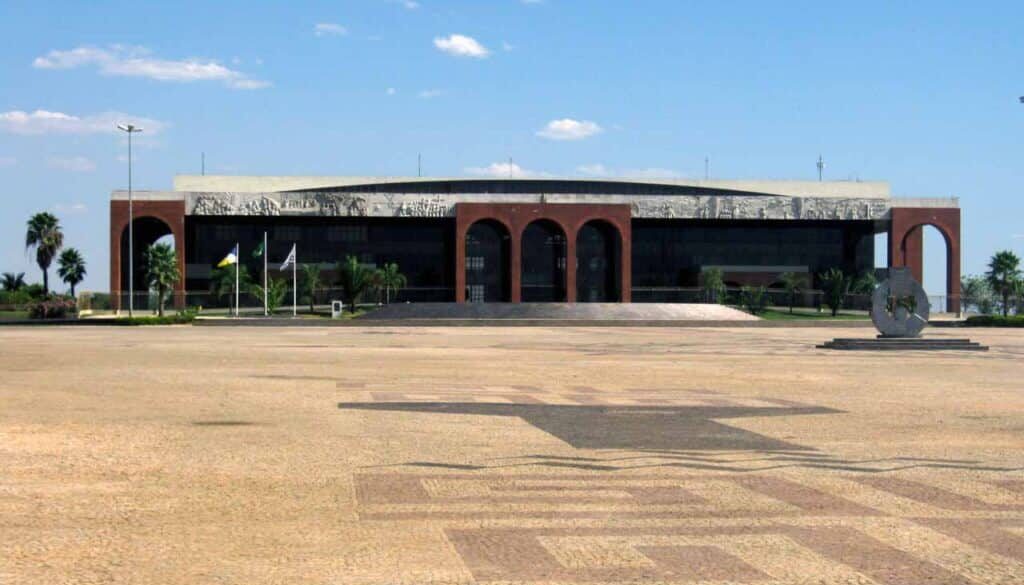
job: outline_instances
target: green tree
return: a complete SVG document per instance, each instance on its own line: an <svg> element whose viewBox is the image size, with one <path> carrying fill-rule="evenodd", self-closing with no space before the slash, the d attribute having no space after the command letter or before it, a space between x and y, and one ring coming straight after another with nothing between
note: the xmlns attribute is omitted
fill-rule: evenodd
<svg viewBox="0 0 1024 585"><path fill-rule="evenodd" d="M77 249L69 247L63 250L58 259L58 274L62 280L70 286L70 295L75 298L75 286L83 280L87 273L86 268L86 264L82 255Z"/></svg>
<svg viewBox="0 0 1024 585"><path fill-rule="evenodd" d="M396 263L386 263L383 268L379 270L378 279L380 286L385 290L385 303L390 304L391 292L393 290L396 296L400 290L407 285L407 279L399 270L399 265Z"/></svg>
<svg viewBox="0 0 1024 585"><path fill-rule="evenodd" d="M1022 276L1020 268L1020 259L1013 251L1005 250L996 253L991 259L986 277L993 291L1002 298L1002 312L1004 317L1008 315L1010 306L1009 300Z"/></svg>
<svg viewBox="0 0 1024 585"><path fill-rule="evenodd" d="M48 270L54 258L63 246L64 236L58 220L54 215L47 212L41 212L32 216L27 222L26 241L26 250L34 248L36 255L36 261L43 273L43 287L44 295L49 294L48 279Z"/></svg>
<svg viewBox="0 0 1024 585"><path fill-rule="evenodd" d="M831 310L831 314L834 318L842 306L845 298L850 288L852 279L841 270L837 268L833 268L819 275L822 289L825 295L824 302Z"/></svg>
<svg viewBox="0 0 1024 585"><path fill-rule="evenodd" d="M873 271L863 271L851 284L851 292L858 294L865 294L870 295L878 285L877 279Z"/></svg>
<svg viewBox="0 0 1024 585"><path fill-rule="evenodd" d="M303 275L303 287L306 295L308 293L310 313L315 313L315 298L316 294L322 287L322 278L320 264L303 264L301 268Z"/></svg>
<svg viewBox="0 0 1024 585"><path fill-rule="evenodd" d="M235 264L222 267L216 267L211 271L210 292L220 300L227 296L229 309L234 309L236 275ZM253 281L248 269L245 265L239 265L238 280L239 290L243 291L251 289Z"/></svg>
<svg viewBox="0 0 1024 585"><path fill-rule="evenodd" d="M741 303L751 314L756 315L763 312L768 303L767 291L764 286L753 287L751 286L742 286L740 298Z"/></svg>
<svg viewBox="0 0 1024 585"><path fill-rule="evenodd" d="M349 255L344 262L339 263L338 270L340 277L339 284L343 291L343 298L350 306L352 314L356 312L356 304L360 296L366 291L373 286L375 271L359 263L358 258Z"/></svg>
<svg viewBox="0 0 1024 585"><path fill-rule="evenodd" d="M268 278L267 291L265 292L262 286L256 285L252 285L252 291L262 304L266 295L266 304L269 314L273 314L282 304L288 292L288 284L287 280L282 278L278 279L272 278Z"/></svg>
<svg viewBox="0 0 1024 585"><path fill-rule="evenodd" d="M723 280L723 273L721 269L717 268L709 268L702 271L703 282L702 287L705 298L705 302L714 303L720 303L724 298L726 287Z"/></svg>
<svg viewBox="0 0 1024 585"><path fill-rule="evenodd" d="M10 292L15 292L25 287L24 273L17 273L5 272L2 276L2 284L3 290Z"/></svg>
<svg viewBox="0 0 1024 585"><path fill-rule="evenodd" d="M181 278L175 251L169 244L157 243L149 246L144 253L144 262L147 286L151 289L156 289L158 296L158 315L162 317L164 313L164 306L166 294Z"/></svg>
<svg viewBox="0 0 1024 585"><path fill-rule="evenodd" d="M807 277L804 273L786 272L781 274L779 278L786 292L789 306L789 312L793 314L793 310L795 303L796 295L800 293L807 285Z"/></svg>
<svg viewBox="0 0 1024 585"><path fill-rule="evenodd" d="M962 278L961 283L961 311L965 313L969 311L970 307L974 306L979 313L984 314L991 314L993 307L992 291L987 279L982 276L975 276L969 275Z"/></svg>

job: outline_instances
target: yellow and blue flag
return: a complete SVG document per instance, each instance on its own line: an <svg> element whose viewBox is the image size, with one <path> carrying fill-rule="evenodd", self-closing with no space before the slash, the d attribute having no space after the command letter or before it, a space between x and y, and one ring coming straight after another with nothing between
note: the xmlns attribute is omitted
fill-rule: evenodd
<svg viewBox="0 0 1024 585"><path fill-rule="evenodd" d="M238 260L238 244L236 244L234 248L217 264L217 267L220 268L234 264L237 264Z"/></svg>

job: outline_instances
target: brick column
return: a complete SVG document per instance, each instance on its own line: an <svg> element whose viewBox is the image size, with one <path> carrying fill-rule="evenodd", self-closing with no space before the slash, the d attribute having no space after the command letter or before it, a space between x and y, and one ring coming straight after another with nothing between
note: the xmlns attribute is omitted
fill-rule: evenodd
<svg viewBox="0 0 1024 585"><path fill-rule="evenodd" d="M631 270L632 252L631 221L628 219L619 226L621 239L620 246L620 287L621 285L620 298L621 302L626 303L631 303Z"/></svg>
<svg viewBox="0 0 1024 585"><path fill-rule="evenodd" d="M515 303L521 303L521 282L522 278L521 253L521 244L523 227L513 223L510 227L510 238L509 261L510 277L509 281L510 291L510 302Z"/></svg>
<svg viewBox="0 0 1024 585"><path fill-rule="evenodd" d="M923 282L923 234L924 230L923 226L919 226L910 230L903 239L902 246L902 254L904 265L910 268L913 278L919 282Z"/></svg>
<svg viewBox="0 0 1024 585"><path fill-rule="evenodd" d="M466 237L469 227L461 216L457 216L456 220L455 249L455 302L460 303L466 303Z"/></svg>
<svg viewBox="0 0 1024 585"><path fill-rule="evenodd" d="M577 302L577 269L578 265L577 250L577 230L565 227L566 233L566 265L565 274L566 302L573 303Z"/></svg>

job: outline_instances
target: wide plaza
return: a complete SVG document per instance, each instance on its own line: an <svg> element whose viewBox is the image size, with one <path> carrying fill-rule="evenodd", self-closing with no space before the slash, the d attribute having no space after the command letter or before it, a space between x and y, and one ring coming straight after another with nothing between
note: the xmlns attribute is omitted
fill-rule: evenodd
<svg viewBox="0 0 1024 585"><path fill-rule="evenodd" d="M379 583L574 582L855 583L1021 583L1024 566L1024 330L930 329L929 337L970 337L992 347L990 352L843 352L814 349L825 339L874 335L868 328L302 327L75 327L0 327L0 583Z"/></svg>

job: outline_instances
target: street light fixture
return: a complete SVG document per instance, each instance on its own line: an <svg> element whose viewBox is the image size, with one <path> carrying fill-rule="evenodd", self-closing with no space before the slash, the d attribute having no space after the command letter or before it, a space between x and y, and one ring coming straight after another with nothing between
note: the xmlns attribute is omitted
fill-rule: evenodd
<svg viewBox="0 0 1024 585"><path fill-rule="evenodd" d="M134 293L134 251L133 228L134 219L133 208L132 169L132 134L142 132L142 128L137 127L131 124L118 124L117 129L128 133L128 183L129 205L129 219L128 223L129 237L129 318L133 317Z"/></svg>

